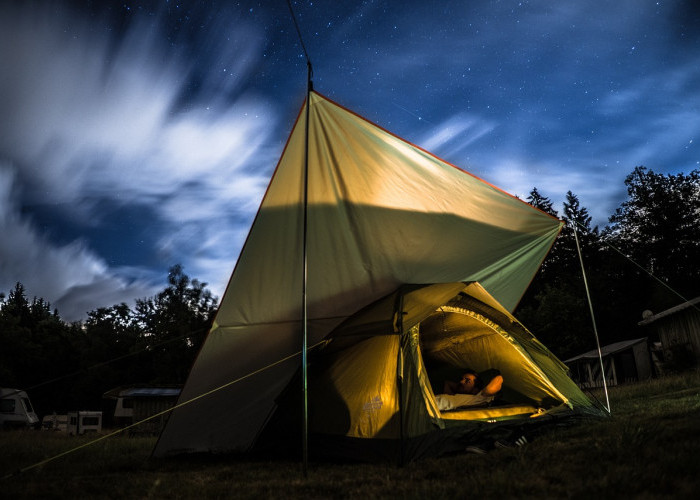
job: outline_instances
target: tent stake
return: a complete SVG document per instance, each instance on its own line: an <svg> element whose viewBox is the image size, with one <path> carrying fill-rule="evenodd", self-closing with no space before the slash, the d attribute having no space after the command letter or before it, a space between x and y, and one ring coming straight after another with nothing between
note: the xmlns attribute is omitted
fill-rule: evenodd
<svg viewBox="0 0 700 500"><path fill-rule="evenodd" d="M609 415L611 412L606 377L599 338L595 319L593 307L586 275L582 253L578 237L575 223L572 223L572 228L574 233L576 245L581 267L583 279L587 297L592 323L598 351L604 390L606 398L606 409Z"/></svg>

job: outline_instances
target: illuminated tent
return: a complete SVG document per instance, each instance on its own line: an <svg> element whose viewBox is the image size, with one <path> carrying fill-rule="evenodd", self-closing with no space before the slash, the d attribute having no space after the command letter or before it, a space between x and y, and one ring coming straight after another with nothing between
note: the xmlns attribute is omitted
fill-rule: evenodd
<svg viewBox="0 0 700 500"><path fill-rule="evenodd" d="M511 330L518 323L510 316L560 231L562 222L380 128L312 91L285 147L223 297L212 328L194 364L181 396L154 450L155 457L185 452L246 452L274 443L274 429L291 429L285 422L286 408L295 407L302 389L299 379L305 296L309 353L309 431L312 443L340 440L359 450L388 443L386 457L398 448L407 459L441 452L436 439L455 427L473 428L474 418L453 419L436 411L422 349L431 349L432 361L455 367L467 361L478 370L482 360L508 359L501 368L506 377L506 392L536 412L590 407L590 403L568 378L562 365L520 325L516 336ZM464 352L438 348L440 334L419 339L421 326L447 302L467 311L462 300L499 313L495 317L481 314L498 337L476 334L474 346L480 343L491 356L482 358L470 348ZM418 443L410 452L395 443ZM458 324L470 315L455 311ZM513 416L484 416L481 422Z"/></svg>

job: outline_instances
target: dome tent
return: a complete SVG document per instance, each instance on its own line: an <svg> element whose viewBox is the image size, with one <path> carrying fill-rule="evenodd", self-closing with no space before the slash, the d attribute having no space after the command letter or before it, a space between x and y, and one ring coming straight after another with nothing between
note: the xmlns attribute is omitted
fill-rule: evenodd
<svg viewBox="0 0 700 500"><path fill-rule="evenodd" d="M312 453L317 457L348 458L363 460L413 460L462 450L469 444L489 436L502 436L514 428L521 429L549 424L554 419L576 415L600 415L599 411L568 376L566 367L521 324L477 283L449 283L429 285L406 285L355 314L330 334L309 356L309 433ZM293 454L300 444L301 416L300 378L298 373L276 402L276 410L257 441L253 451L263 454ZM440 412L435 398L445 378L459 376L465 366L483 373L495 368L505 377L504 389L495 402L485 406L464 407Z"/></svg>

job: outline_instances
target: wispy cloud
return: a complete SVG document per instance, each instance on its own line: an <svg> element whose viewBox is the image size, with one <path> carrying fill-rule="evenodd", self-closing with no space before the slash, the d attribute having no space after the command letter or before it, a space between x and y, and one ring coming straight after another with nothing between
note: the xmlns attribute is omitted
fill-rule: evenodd
<svg viewBox="0 0 700 500"><path fill-rule="evenodd" d="M591 169L575 168L566 169L558 162L543 162L533 163L516 157L499 161L490 166L484 178L523 200L526 200L533 188L537 188L540 193L551 200L560 217L563 216L563 204L566 198L566 193L570 191L577 196L582 206L586 207L593 219L592 224L604 227L617 206L617 201L624 190L624 175L618 174L611 175L608 171Z"/></svg>
<svg viewBox="0 0 700 500"><path fill-rule="evenodd" d="M32 222L18 209L22 203L60 207L62 215L90 227L104 223L99 200L108 200L112 205L145 204L159 221L133 221L139 225L153 224L157 247L143 250L168 258L168 265L188 259L187 273L222 287L227 278L219 276L221 267L230 268L237 255L230 247L242 244L240 223L248 224L262 196L274 163L275 150L269 145L278 117L265 98L242 90L242 83L255 61L262 39L246 24L225 31L238 34L225 45L233 48L217 51L207 63L195 62L167 46L157 18L131 25L119 41L109 31L96 29L79 13L30 5L3 8L0 17L0 60L7 61L12 69L0 77L0 114L5 117L0 126L0 154L5 163L0 171L5 195L2 200L3 222L2 267L0 271L0 289L7 289L20 280L34 293L62 306L62 314L74 319L93 307L108 305L151 291L158 285L143 281L146 270L109 267L106 257L99 257L85 239L62 245ZM9 198L11 184L24 198ZM220 241L223 234L236 237L235 241ZM227 214L244 212L238 222ZM215 43L205 38L202 43Z"/></svg>
<svg viewBox="0 0 700 500"><path fill-rule="evenodd" d="M488 134L495 128L495 124L488 120L481 119L476 116L460 113L447 119L431 129L424 137L419 140L421 146L430 151L439 151L446 157L452 157L467 148L480 138Z"/></svg>
<svg viewBox="0 0 700 500"><path fill-rule="evenodd" d="M64 319L77 320L93 308L131 300L152 293L155 288L146 281L123 279L110 270L105 261L91 250L85 242L78 240L66 245L57 245L48 240L31 220L21 214L17 197L12 194L18 190L16 171L10 164L0 164L0 262L0 290L7 292L19 281L25 286L28 296L42 297L50 301L53 307L58 307Z"/></svg>

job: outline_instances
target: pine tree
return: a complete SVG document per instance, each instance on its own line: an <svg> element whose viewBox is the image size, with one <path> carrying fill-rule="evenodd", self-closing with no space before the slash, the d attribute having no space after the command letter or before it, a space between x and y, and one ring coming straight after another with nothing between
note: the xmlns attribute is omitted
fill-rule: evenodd
<svg viewBox="0 0 700 500"><path fill-rule="evenodd" d="M530 193L527 198L527 202L534 207L539 209L555 217L558 217L558 213L553 207L551 200L547 197L541 195L535 186Z"/></svg>

